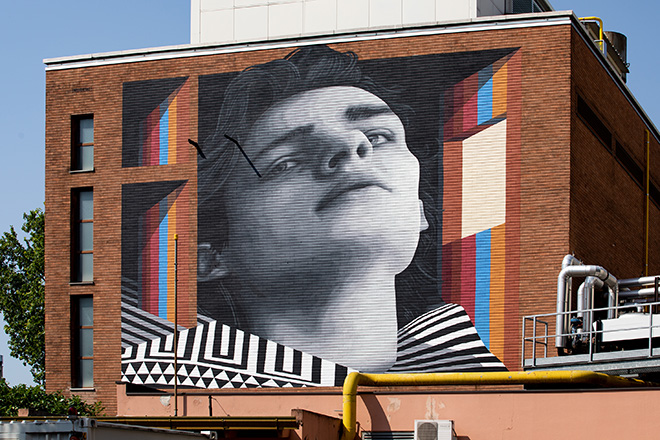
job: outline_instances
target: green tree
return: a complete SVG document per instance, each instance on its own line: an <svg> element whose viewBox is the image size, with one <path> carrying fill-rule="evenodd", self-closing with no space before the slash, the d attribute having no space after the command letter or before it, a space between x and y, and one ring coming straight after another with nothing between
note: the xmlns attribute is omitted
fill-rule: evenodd
<svg viewBox="0 0 660 440"><path fill-rule="evenodd" d="M89 404L85 402L78 396L74 395L69 398L66 397L59 392L53 393L46 393L42 386L28 386L21 384L10 388L4 379L0 379L0 417L17 417L19 408L29 408L34 415L61 416L66 416L69 407L75 407L79 415L84 416L93 416L102 415L104 408L100 402Z"/></svg>
<svg viewBox="0 0 660 440"><path fill-rule="evenodd" d="M9 337L9 346L11 355L21 360L31 368L31 372L36 383L43 385L45 377L44 300L44 215L42 209L36 209L23 215L24 221L22 228L26 237L20 240L13 226L0 237L0 311L6 323L4 329Z"/></svg>

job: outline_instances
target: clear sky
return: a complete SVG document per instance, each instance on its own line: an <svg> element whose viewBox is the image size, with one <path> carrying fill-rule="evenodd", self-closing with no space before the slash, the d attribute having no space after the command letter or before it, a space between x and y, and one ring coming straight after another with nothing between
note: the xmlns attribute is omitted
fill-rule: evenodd
<svg viewBox="0 0 660 440"><path fill-rule="evenodd" d="M45 77L43 59L63 56L190 43L190 0L118 0L110 1L88 0L36 0L30 1L10 0L4 2L0 16L1 58L0 81L4 86L0 103L0 132L4 141L1 148L0 173L0 232L8 230L11 224L19 230L22 223L22 213L44 205L44 91ZM574 10L577 16L597 16L603 19L606 29L623 33L628 36L629 87L656 125L660 125L660 87L656 84L660 62L656 31L657 20L660 15L660 2L633 0L626 2L610 0L550 0L556 10ZM0 331L0 353L4 358L4 375L11 384L32 383L30 373L20 362L10 358L6 335Z"/></svg>

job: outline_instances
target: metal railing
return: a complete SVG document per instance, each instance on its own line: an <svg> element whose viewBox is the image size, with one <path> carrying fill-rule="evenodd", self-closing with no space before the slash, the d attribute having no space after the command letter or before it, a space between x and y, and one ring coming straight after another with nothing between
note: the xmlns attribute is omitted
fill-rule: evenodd
<svg viewBox="0 0 660 440"><path fill-rule="evenodd" d="M651 312L660 306L659 302L638 303L630 305L618 305L611 307L598 308L564 312L533 315L523 317L522 328L522 366L537 367L537 346L543 346L543 358L548 358L548 347L557 336L566 337L570 342L577 339L584 345L582 355L588 354L587 363L594 363L594 354L612 351L608 349L602 341L605 334L613 336L611 344L618 341L625 345L627 339L617 339L615 335L633 331L646 330L646 337L631 339L638 341L646 339L648 344L640 349L647 349L647 357L653 357L653 343L654 331L660 338L660 317L655 316L657 323L654 323L654 316ZM604 329L595 329L593 324L587 328L573 328L567 333L548 334L548 319L554 319L558 316L567 316L568 320L579 315L583 318L583 322L594 323L601 317L607 316L607 311L616 310L616 316L622 317L628 312L633 311L637 312L641 308L648 310L645 314L649 317L647 325L633 325L629 327L603 330ZM531 365L524 364L526 360L531 360ZM537 330L540 324L542 328L542 334ZM531 336L527 335L531 330Z"/></svg>

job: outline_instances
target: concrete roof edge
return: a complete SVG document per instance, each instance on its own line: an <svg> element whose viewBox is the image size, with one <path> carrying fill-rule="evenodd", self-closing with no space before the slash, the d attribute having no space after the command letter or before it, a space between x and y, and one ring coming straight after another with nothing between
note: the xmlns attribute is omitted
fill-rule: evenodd
<svg viewBox="0 0 660 440"><path fill-rule="evenodd" d="M482 17L458 21L440 21L417 26L397 27L393 26L376 30L372 29L360 29L350 30L329 34L325 33L278 39L255 41L238 41L226 43L215 43L187 44L86 54L70 56L47 58L43 60L47 70L57 70L71 68L88 67L90 62L100 65L109 63L114 64L123 61L128 62L144 61L154 58L170 58L191 55L199 55L199 52L228 51L235 49L245 50L246 46L253 50L264 49L284 44L289 45L298 43L302 41L320 43L338 39L361 39L377 36L383 38L388 36L407 36L411 34L441 32L450 30L457 31L479 30L486 26L496 26L505 28L516 23L517 25L526 24L533 25L537 23L569 17L573 15L572 11L553 11L540 13L516 14Z"/></svg>

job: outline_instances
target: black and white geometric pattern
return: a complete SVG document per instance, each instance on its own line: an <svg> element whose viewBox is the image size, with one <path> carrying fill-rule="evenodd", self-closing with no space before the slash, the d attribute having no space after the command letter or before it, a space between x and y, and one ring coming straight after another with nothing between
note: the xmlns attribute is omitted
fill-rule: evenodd
<svg viewBox="0 0 660 440"><path fill-rule="evenodd" d="M353 370L200 316L198 326L191 329L180 329L178 336L178 385L211 389L226 388L326 386L341 386L346 375ZM492 371L505 370L504 365L490 353L479 338L462 306L448 304L417 318L399 331L398 337L399 345L397 362L388 372ZM172 325L125 303L122 307L122 321L126 328L126 335L122 332L124 351L122 358L122 380L133 384L170 386L174 384L173 347ZM157 334L161 335L153 339L144 339Z"/></svg>
<svg viewBox="0 0 660 440"><path fill-rule="evenodd" d="M388 372L395 373L461 371L506 371L505 365L488 350L479 337L475 328L463 307L455 304L447 304L415 319L399 330L398 335L397 361Z"/></svg>
<svg viewBox="0 0 660 440"><path fill-rule="evenodd" d="M185 386L209 388L330 386L341 385L349 369L333 363L214 321L200 322L196 328L179 330L177 343L178 383ZM134 344L136 331L132 325L130 338L124 338L124 352L122 356L122 370L123 380L134 384L151 385L173 385L174 372L173 335L164 333L160 338ZM123 305L128 322L137 313L132 306ZM147 324L151 331L155 331L156 325L152 322Z"/></svg>

